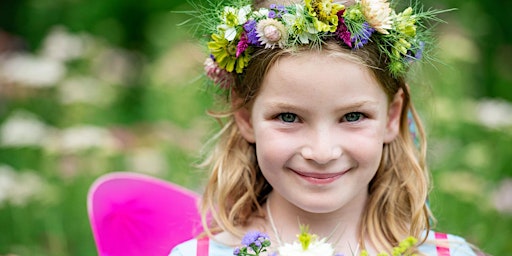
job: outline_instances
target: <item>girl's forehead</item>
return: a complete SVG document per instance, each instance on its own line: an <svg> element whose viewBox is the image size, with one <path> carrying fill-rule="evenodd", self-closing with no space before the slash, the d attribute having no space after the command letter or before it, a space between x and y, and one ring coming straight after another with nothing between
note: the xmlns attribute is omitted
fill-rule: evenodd
<svg viewBox="0 0 512 256"><path fill-rule="evenodd" d="M264 78L261 90L266 90L266 88L276 92L298 90L302 88L308 88L311 92L321 90L326 90L335 93L351 92L349 93L365 92L364 87L371 87L373 92L375 89L382 91L381 87L368 67L354 59L349 54L336 54L321 50L323 51L307 51L281 57L271 66Z"/></svg>
<svg viewBox="0 0 512 256"><path fill-rule="evenodd" d="M269 68L268 73L273 72L277 72L296 73L295 76L303 76L312 75L321 79L339 79L343 77L349 79L350 79L352 74L364 73L367 79L370 74L370 68L359 58L347 52L341 51L331 51L321 49L323 50L307 50L293 53L279 57Z"/></svg>

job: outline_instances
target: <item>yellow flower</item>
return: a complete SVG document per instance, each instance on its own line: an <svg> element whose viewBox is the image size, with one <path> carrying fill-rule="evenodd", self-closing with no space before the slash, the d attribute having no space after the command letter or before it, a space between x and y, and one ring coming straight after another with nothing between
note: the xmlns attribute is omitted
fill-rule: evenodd
<svg viewBox="0 0 512 256"><path fill-rule="evenodd" d="M409 7L401 13L397 15L395 23L396 25L396 30L405 35L409 37L414 37L416 34L416 29L415 22L416 24L416 19L415 15L412 15L412 11L413 11L411 7Z"/></svg>
<svg viewBox="0 0 512 256"><path fill-rule="evenodd" d="M304 13L303 5L295 4L296 12L294 13L287 13L283 14L283 20L285 24L289 24L291 33L289 34L296 35L299 40L302 44L308 44L310 39L317 33L313 25L307 21L306 17Z"/></svg>
<svg viewBox="0 0 512 256"><path fill-rule="evenodd" d="M377 31L383 34L389 34L388 29L389 31L392 27L393 22L392 18L393 12L391 8L389 3L385 0L361 0L361 6L363 14L365 17L367 22Z"/></svg>
<svg viewBox="0 0 512 256"><path fill-rule="evenodd" d="M403 38L399 38L395 43L392 50L393 54L398 58L400 57L400 54L405 55L406 55L408 50L411 48L411 43L410 43L406 40Z"/></svg>
<svg viewBox="0 0 512 256"><path fill-rule="evenodd" d="M320 32L335 32L338 24L338 18L337 13L345 8L343 5L331 2L333 0L305 0L306 7L308 12L313 18L313 22L316 29Z"/></svg>
<svg viewBox="0 0 512 256"><path fill-rule="evenodd" d="M302 246L303 251L304 250L308 250L308 248L312 241L316 239L316 236L312 234L309 233L309 227L306 225L302 225L300 226L301 232L298 236L298 239Z"/></svg>
<svg viewBox="0 0 512 256"><path fill-rule="evenodd" d="M231 73L234 69L238 73L242 73L244 68L247 66L250 57L249 50L244 51L244 53L237 58L236 56L237 44L235 41L231 42L226 39L224 35L212 34L213 41L208 42L207 45L211 53L214 57L220 68L222 68Z"/></svg>
<svg viewBox="0 0 512 256"><path fill-rule="evenodd" d="M331 244L327 243L325 238L319 239L317 235L309 233L309 229L307 225L300 225L301 233L297 235L299 242L295 242L291 244L286 243L278 248L279 256L308 256L312 255L333 256L334 254L334 249Z"/></svg>

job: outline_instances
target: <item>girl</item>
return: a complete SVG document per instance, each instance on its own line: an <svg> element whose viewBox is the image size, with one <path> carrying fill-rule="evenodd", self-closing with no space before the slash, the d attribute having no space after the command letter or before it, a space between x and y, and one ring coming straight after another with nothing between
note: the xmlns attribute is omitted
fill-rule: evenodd
<svg viewBox="0 0 512 256"><path fill-rule="evenodd" d="M221 8L213 17L206 16L208 24L216 22L211 28L211 40L208 45L211 55L205 63L206 74L226 93L229 111L215 115L227 120L216 138L216 144L205 163L212 170L202 199L202 212L205 237L180 244L171 252L171 256L188 255L231 255L240 244L253 245L256 240L272 242L267 252L284 254L284 248L297 239L297 233L313 239L300 227L304 224L333 249L329 253L315 255L359 255L363 250L371 255L390 251L409 235L419 240L410 251L425 255L475 255L461 237L430 232L431 214L426 204L430 184L428 171L425 165L425 136L411 101L405 78L410 64L420 58L428 39L423 20L431 19L435 12L415 12L411 7L397 14L385 0L362 0L346 6L327 0L307 0L286 6L273 4L257 9L241 4ZM408 112L412 115L418 130L419 149L415 145L408 126ZM242 236L255 230L266 233L249 242ZM234 255L244 255L237 248Z"/></svg>

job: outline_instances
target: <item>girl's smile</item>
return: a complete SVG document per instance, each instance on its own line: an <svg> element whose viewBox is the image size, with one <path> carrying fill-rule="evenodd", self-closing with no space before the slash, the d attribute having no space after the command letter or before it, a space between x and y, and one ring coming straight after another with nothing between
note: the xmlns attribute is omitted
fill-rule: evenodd
<svg viewBox="0 0 512 256"><path fill-rule="evenodd" d="M350 170L334 173L312 172L300 172L302 171L290 170L292 171L305 180L310 183L315 184L321 185L328 184L333 182Z"/></svg>

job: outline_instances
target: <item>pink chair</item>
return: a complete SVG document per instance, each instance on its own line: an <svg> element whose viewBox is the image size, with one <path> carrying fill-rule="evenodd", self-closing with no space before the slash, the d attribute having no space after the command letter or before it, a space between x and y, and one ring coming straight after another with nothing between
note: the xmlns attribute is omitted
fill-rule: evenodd
<svg viewBox="0 0 512 256"><path fill-rule="evenodd" d="M99 256L136 256L147 255L152 256L167 255L174 246L199 234L202 230L197 207L199 196L195 193L176 185L157 178L135 173L121 172L106 174L97 179L90 188L88 195L88 213Z"/></svg>

